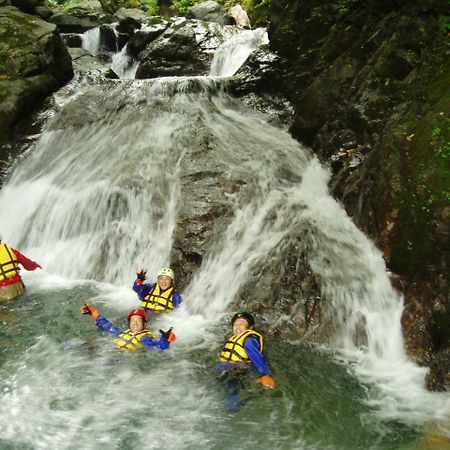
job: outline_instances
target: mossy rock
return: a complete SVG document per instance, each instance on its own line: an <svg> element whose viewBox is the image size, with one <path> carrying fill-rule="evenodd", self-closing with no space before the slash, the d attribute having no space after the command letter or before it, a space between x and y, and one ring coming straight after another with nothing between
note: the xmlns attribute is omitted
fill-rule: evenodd
<svg viewBox="0 0 450 450"><path fill-rule="evenodd" d="M0 126L2 139L6 138L11 130L10 127L21 118L47 96L59 88L72 77L73 73L71 59L64 44L56 31L56 26L48 23L35 16L26 14L13 7L2 7L0 11L0 99L1 106L0 115Z"/></svg>
<svg viewBox="0 0 450 450"><path fill-rule="evenodd" d="M407 152L399 168L402 178L402 190L399 195L397 204L400 214L393 233L393 248L391 260L393 268L404 274L414 275L425 263L433 265L441 265L449 253L448 240L448 223L450 216L450 135L450 63L441 69L442 74L435 83L430 83L426 94L429 104L434 106L419 119L412 113L403 126L406 132L402 137L404 143L409 140Z"/></svg>

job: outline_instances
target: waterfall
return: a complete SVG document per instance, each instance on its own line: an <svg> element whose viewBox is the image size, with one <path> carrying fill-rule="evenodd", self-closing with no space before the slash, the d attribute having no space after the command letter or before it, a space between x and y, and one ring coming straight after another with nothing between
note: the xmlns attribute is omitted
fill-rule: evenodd
<svg viewBox="0 0 450 450"><path fill-rule="evenodd" d="M82 48L89 52L93 55L97 55L100 49L100 30L99 26L94 28L90 29L81 35L82 41Z"/></svg>
<svg viewBox="0 0 450 450"><path fill-rule="evenodd" d="M137 70L139 65L139 61L135 60L132 55L129 55L127 51L127 43L121 51L113 55L112 60L111 69L122 79L134 79Z"/></svg>
<svg viewBox="0 0 450 450"><path fill-rule="evenodd" d="M264 44L268 44L268 37L265 28L259 28L255 30L242 30L226 41L219 47L215 53L211 65L210 76L233 76L246 60L252 51L257 49Z"/></svg>
<svg viewBox="0 0 450 450"><path fill-rule="evenodd" d="M353 447L340 440L330 446L327 436L312 446L298 430L315 410L302 409L303 416L290 413L299 405L305 409L316 400L321 412L317 422L326 416L331 402L320 399L321 388L313 383L325 373L328 389L341 390L346 403L365 404L379 414L377 425L381 430L374 439L385 439L385 421L399 421L412 427L448 417L448 398L424 391L424 370L411 363L404 353L400 321L403 306L401 296L392 289L381 254L328 193L329 174L308 149L266 121L265 117L225 94L217 76L147 80L104 81L93 85L85 84L63 101L57 98L57 108L34 147L14 167L0 192L0 232L5 240L45 267L41 273L23 273L29 296L3 322L26 320L27 336L18 335L13 356L1 367L0 446L16 438L23 447L126 448L128 438L141 445L151 441L155 448L165 448L169 439L174 448L225 448L232 432L237 449L247 444L251 429L255 446L261 448L364 448L357 438ZM349 378L333 378L339 368L325 364L313 375L304 367L296 345L279 344L275 352L282 395L256 398L239 423L246 423L245 437L216 411L218 400L209 369L231 307L250 274L257 277L267 262L283 266L283 249L295 238L312 271L320 281L324 312L337 333L329 348L362 382L348 394L343 389ZM184 226L179 217L189 217L190 208L206 208L215 201L207 193L199 194L195 181L200 177L212 176L211 189L223 189L218 200L229 208L227 219L212 230L201 266L183 291L184 303L180 309L156 320L155 329L174 325L179 339L167 358L152 354L148 359L131 358L113 367L98 365L106 353L107 338L69 354L60 350L60 341L88 336L93 324L78 317L82 298L92 298L103 311L117 319L137 301L130 287L137 268L148 267L151 281L160 267L170 264L177 228ZM214 73L219 76L236 71L244 53L255 44L254 35L245 34L250 42L233 41L217 51L230 57L216 57ZM363 427L361 435L369 433L373 416L365 410L336 434L350 434L353 428ZM300 369L288 380L285 375L300 357ZM336 409L327 422L332 427L339 415ZM295 383L307 383L298 395ZM284 420L288 427L277 429Z"/></svg>

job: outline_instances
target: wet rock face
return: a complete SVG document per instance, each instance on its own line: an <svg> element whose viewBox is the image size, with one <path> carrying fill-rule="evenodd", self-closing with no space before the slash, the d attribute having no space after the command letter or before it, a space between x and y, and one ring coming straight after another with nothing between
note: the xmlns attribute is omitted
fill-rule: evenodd
<svg viewBox="0 0 450 450"><path fill-rule="evenodd" d="M418 363L431 364L430 387L438 389L445 385L442 376L432 373L441 363L435 365L432 360L444 351L435 344L437 312L450 315L448 265L448 231L449 227L448 188L450 179L447 158L450 135L450 66L445 42L447 37L440 23L448 13L448 3L444 1L426 1L418 3L407 0L384 2L372 0L363 3L351 2L287 1L271 2L269 34L271 48L279 53L280 59L275 63L283 75L279 79L280 90L294 106L295 112L291 131L295 137L311 146L321 159L331 167L333 176L330 186L335 196L341 200L350 216L373 239L384 254L388 266L401 280L400 290L405 294L404 332L410 354Z"/></svg>
<svg viewBox="0 0 450 450"><path fill-rule="evenodd" d="M222 38L219 29L212 24L195 20L178 19L175 23L156 39L148 45L143 52L139 55L140 63L136 76L138 79L168 76L182 76L205 75L209 72L210 64L214 51L218 46Z"/></svg>
<svg viewBox="0 0 450 450"><path fill-rule="evenodd" d="M133 34L128 42L127 48L130 54L137 58L139 54L144 50L149 43L153 41L165 31L169 27L170 23L162 18L154 17L150 23L143 25L139 30L135 30Z"/></svg>
<svg viewBox="0 0 450 450"><path fill-rule="evenodd" d="M426 380L428 389L436 391L450 391L450 350L446 349L445 351L439 352L433 360L431 364L429 373L427 375Z"/></svg>
<svg viewBox="0 0 450 450"><path fill-rule="evenodd" d="M57 33L55 25L45 22L37 17L26 14L13 7L1 7L0 12L0 66L2 73L0 79L0 119L1 137L6 140L13 125L48 95L56 90L71 78L73 74L71 60L63 41Z"/></svg>

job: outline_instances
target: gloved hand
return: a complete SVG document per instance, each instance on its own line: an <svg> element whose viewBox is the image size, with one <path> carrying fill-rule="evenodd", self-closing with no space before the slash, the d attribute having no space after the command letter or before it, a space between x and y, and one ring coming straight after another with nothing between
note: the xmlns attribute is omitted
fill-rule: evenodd
<svg viewBox="0 0 450 450"><path fill-rule="evenodd" d="M276 387L276 383L274 379L270 374L266 374L266 375L261 376L256 379L256 383L259 384L260 384L268 388L272 388L272 389Z"/></svg>
<svg viewBox="0 0 450 450"><path fill-rule="evenodd" d="M81 308L82 315L83 314L87 314L91 315L94 320L95 320L100 316L100 312L91 305L90 303L84 302L84 304Z"/></svg>
<svg viewBox="0 0 450 450"><path fill-rule="evenodd" d="M138 279L141 283L146 280L146 278L147 270L143 269L137 273L137 281Z"/></svg>
<svg viewBox="0 0 450 450"><path fill-rule="evenodd" d="M176 336L174 332L171 330L173 330L172 326L168 331L165 331L161 329L159 331L161 335L167 339L171 343L176 341Z"/></svg>

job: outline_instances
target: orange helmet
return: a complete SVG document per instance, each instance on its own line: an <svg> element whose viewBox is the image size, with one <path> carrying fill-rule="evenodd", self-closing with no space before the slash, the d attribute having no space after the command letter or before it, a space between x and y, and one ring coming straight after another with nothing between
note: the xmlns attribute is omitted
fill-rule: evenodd
<svg viewBox="0 0 450 450"><path fill-rule="evenodd" d="M146 312L142 309L133 309L128 313L127 318L129 323L131 317L135 315L138 315L142 317L144 322L147 322L148 320Z"/></svg>

